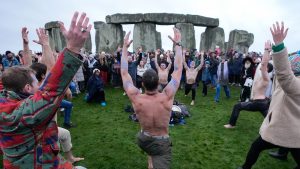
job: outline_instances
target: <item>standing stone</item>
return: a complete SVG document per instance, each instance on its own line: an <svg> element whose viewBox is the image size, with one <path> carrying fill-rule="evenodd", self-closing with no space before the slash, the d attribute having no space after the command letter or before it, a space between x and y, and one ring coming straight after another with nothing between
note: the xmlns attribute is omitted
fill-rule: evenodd
<svg viewBox="0 0 300 169"><path fill-rule="evenodd" d="M247 53L250 46L253 44L254 40L254 35L251 33L246 32L248 31L242 30L235 30L231 31L229 36L228 47L227 49L231 49L231 48L239 52L243 53Z"/></svg>
<svg viewBox="0 0 300 169"><path fill-rule="evenodd" d="M162 47L161 34L160 32L156 32L156 49L159 49L157 48L161 49Z"/></svg>
<svg viewBox="0 0 300 169"><path fill-rule="evenodd" d="M117 50L118 46L121 45L122 47L123 43L123 30L122 25L118 24L107 24L103 22L94 22L94 27L96 31L95 39L96 47L96 51L97 53L103 51L107 52L112 53Z"/></svg>
<svg viewBox="0 0 300 169"><path fill-rule="evenodd" d="M53 21L45 24L45 28L48 32L49 38L49 43L52 50L61 51L66 47L66 41L61 31L60 32L60 27L58 21ZM86 51L90 52L92 51L92 47L91 36L89 33L89 36L86 41L84 45Z"/></svg>
<svg viewBox="0 0 300 169"><path fill-rule="evenodd" d="M92 52L92 47L91 34L89 34L89 35L85 42L84 47L87 52Z"/></svg>
<svg viewBox="0 0 300 169"><path fill-rule="evenodd" d="M142 47L143 49L143 51L148 51L155 50L157 47L157 38L156 26L155 24L147 23L137 23L139 24L135 24L133 34L133 50L135 51L138 47Z"/></svg>
<svg viewBox="0 0 300 169"><path fill-rule="evenodd" d="M224 45L225 52L229 51L228 50L228 42L225 42Z"/></svg>
<svg viewBox="0 0 300 169"><path fill-rule="evenodd" d="M66 46L66 42L65 39L60 30L59 22L57 21L53 21L45 24L45 28L48 32L49 38L49 43L52 50L60 51L64 50L62 49Z"/></svg>
<svg viewBox="0 0 300 169"><path fill-rule="evenodd" d="M202 34L201 32L200 39L200 45L199 50L202 51L207 51L207 49L205 47L206 35L204 31Z"/></svg>
<svg viewBox="0 0 300 169"><path fill-rule="evenodd" d="M179 29L181 33L182 42L181 42L183 47L189 49L195 49L196 45L195 44L195 32L193 24L189 23L178 23L174 26Z"/></svg>
<svg viewBox="0 0 300 169"><path fill-rule="evenodd" d="M223 28L218 27L214 28L207 27L209 28L206 28L205 32L201 34L201 37L200 50L208 51L209 50L214 51L216 47L218 45L223 52L224 50L225 37Z"/></svg>

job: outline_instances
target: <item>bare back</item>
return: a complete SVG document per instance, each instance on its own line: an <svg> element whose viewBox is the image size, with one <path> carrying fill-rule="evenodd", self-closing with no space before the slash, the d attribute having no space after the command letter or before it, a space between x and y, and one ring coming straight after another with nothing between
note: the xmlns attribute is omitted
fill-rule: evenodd
<svg viewBox="0 0 300 169"><path fill-rule="evenodd" d="M164 93L159 93L159 92L153 95L141 94L135 97L135 98L132 102L135 111L138 117L142 130L148 132L152 135L164 135L168 134L168 129L170 117L171 110L173 102L173 98L171 99Z"/></svg>
<svg viewBox="0 0 300 169"><path fill-rule="evenodd" d="M266 98L265 93L266 91L270 80L268 79L269 80L264 79L261 77L259 78L257 78L259 79L254 81L252 92L253 90L253 100L260 99L264 99Z"/></svg>

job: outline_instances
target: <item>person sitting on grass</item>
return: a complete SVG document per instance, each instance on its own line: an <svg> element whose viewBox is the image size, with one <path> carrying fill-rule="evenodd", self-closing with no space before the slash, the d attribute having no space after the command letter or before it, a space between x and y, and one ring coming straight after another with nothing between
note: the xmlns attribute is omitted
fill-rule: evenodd
<svg viewBox="0 0 300 169"><path fill-rule="evenodd" d="M104 87L104 83L100 76L100 71L99 69L95 69L94 68L93 73L89 80L87 84L87 90L88 92L85 99L88 102L90 102L94 100L97 102L100 102L101 106L106 106L105 96Z"/></svg>
<svg viewBox="0 0 300 169"><path fill-rule="evenodd" d="M191 105L194 105L196 94L196 89L197 87L196 80L199 70L201 70L202 67L204 63L204 53L201 53L201 60L200 65L199 65L196 67L195 61L191 61L190 66L189 68L185 60L185 57L183 57L183 65L186 71L186 76L185 91L185 95L186 97L191 90L192 90L192 100Z"/></svg>
<svg viewBox="0 0 300 169"><path fill-rule="evenodd" d="M264 117L266 117L269 107L270 102L268 98L266 96L266 91L268 87L270 79L268 72L271 72L274 68L268 63L270 59L271 43L270 41L269 41L265 43L265 50L261 64L260 70L261 72L261 78L256 78L253 85L252 90L253 90L252 95L253 93L252 98L249 102L240 102L235 105L234 105L230 119L228 124L224 125L225 128L233 128L236 126L236 122L240 113L241 110L254 111L260 111ZM257 71L256 76L260 75Z"/></svg>

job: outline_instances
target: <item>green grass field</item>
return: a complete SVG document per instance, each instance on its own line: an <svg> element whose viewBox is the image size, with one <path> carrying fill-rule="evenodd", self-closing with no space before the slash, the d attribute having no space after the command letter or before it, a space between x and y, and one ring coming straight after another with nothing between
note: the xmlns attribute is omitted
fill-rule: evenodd
<svg viewBox="0 0 300 169"><path fill-rule="evenodd" d="M186 119L187 125L170 127L170 135L173 143L172 152L172 169L235 169L244 162L244 160L251 144L258 136L259 127L263 120L262 114L255 112L241 112L236 129L226 129L222 126L227 123L231 113L232 107L238 100L239 88L235 87L231 87L231 99L226 99L223 91L221 91L221 98L219 103L214 103L213 96L216 90L208 89L208 96L202 97L200 85L197 92L196 103L193 107L189 106L191 100L191 96L185 97L181 89L177 94L175 99L186 104L190 109L192 117ZM78 127L70 129L72 137L73 151L76 156L84 157L85 160L77 164L84 166L90 169L140 169L147 168L147 156L139 148L135 143L136 135L139 130L139 124L133 122L128 119L128 113L124 112L124 106L130 103L127 97L122 95L123 89L105 88L107 103L107 107L101 107L100 104L88 104L83 101L83 94L73 99L74 106L72 120ZM287 162L276 160L268 156L267 151L264 151L261 155L253 169L290 169L296 166L290 154ZM62 118L61 116L58 123L62 124Z"/></svg>

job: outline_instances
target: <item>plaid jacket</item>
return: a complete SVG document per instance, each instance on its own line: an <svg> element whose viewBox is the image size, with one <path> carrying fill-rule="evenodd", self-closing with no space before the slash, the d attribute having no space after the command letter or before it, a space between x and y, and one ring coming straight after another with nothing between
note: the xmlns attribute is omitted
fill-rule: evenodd
<svg viewBox="0 0 300 169"><path fill-rule="evenodd" d="M46 78L38 91L34 94L25 99L21 99L14 91L2 91L0 95L0 146L3 152L3 169L40 169L44 168L51 169L56 169L60 167L58 155L59 151L58 143L58 131L56 122L52 121L56 111L58 108L63 97L64 92L80 66L82 62L65 49L60 55L56 63Z"/></svg>

